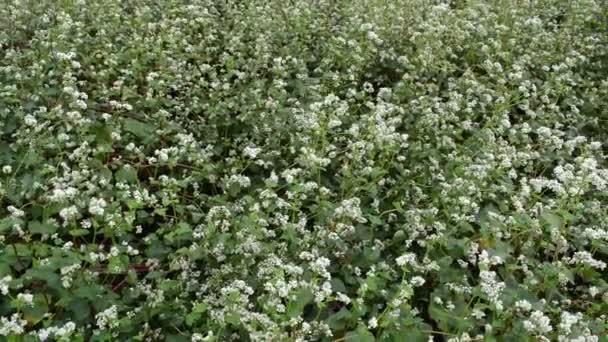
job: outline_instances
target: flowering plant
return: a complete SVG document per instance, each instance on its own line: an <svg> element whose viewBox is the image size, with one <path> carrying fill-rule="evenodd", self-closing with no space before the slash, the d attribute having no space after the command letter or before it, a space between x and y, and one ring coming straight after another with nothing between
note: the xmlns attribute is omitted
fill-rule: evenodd
<svg viewBox="0 0 608 342"><path fill-rule="evenodd" d="M86 0L6 0L0 11L0 341L452 341L608 341L608 180L608 6L601 0L562 1L322 0L299 1L179 0L152 1Z"/></svg>

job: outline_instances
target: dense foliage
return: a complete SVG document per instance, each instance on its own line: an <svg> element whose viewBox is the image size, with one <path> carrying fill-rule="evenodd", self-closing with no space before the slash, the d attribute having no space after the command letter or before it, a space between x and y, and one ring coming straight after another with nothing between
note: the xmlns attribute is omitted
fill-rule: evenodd
<svg viewBox="0 0 608 342"><path fill-rule="evenodd" d="M0 340L15 341L430 341L607 341L608 316L608 5L600 0L481 1L397 0L136 0L4 0L0 10Z"/></svg>

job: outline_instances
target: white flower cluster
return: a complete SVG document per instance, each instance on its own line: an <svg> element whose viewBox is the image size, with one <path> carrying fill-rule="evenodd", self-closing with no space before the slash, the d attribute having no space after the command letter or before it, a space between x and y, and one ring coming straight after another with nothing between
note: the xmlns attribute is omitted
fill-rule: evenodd
<svg viewBox="0 0 608 342"><path fill-rule="evenodd" d="M479 276L480 278L481 289L486 296L487 296L491 303L495 305L500 312L503 308L502 301L500 300L500 296L505 287L504 282L497 281L497 274L492 271L481 271Z"/></svg>
<svg viewBox="0 0 608 342"><path fill-rule="evenodd" d="M366 223L367 219L364 217L360 208L360 203L361 203L360 199L355 197L348 199L342 201L340 206L335 209L335 215L338 217L344 217L360 223Z"/></svg>
<svg viewBox="0 0 608 342"><path fill-rule="evenodd" d="M88 209L89 213L90 213L97 216L102 216L104 213L106 205L107 207L107 203L104 199L100 198L92 198L89 203L89 207Z"/></svg>
<svg viewBox="0 0 608 342"><path fill-rule="evenodd" d="M113 328L118 326L118 311L116 305L112 305L107 309L96 314L95 318L96 320L96 324L99 330L100 329Z"/></svg>
<svg viewBox="0 0 608 342"><path fill-rule="evenodd" d="M0 336L21 335L24 333L24 329L28 321L21 319L20 314L16 313L9 317L11 318L4 317L0 317Z"/></svg>
<svg viewBox="0 0 608 342"><path fill-rule="evenodd" d="M68 339L76 329L76 324L73 322L66 322L63 326L59 327L55 326L41 329L37 332L37 337L42 341L46 341L50 338L61 339Z"/></svg>
<svg viewBox="0 0 608 342"><path fill-rule="evenodd" d="M7 296L9 291L9 283L14 279L9 275L7 275L0 279L0 293L2 293L2 295Z"/></svg>
<svg viewBox="0 0 608 342"><path fill-rule="evenodd" d="M33 295L28 293L19 293L17 296L17 300L28 306L33 306Z"/></svg>
<svg viewBox="0 0 608 342"><path fill-rule="evenodd" d="M608 219L608 154L607 7L602 0L560 1L473 1L413 0L376 1L184 0L158 1L79 0L75 1L4 1L0 12L0 58L0 333L9 340L104 340L285 341L442 339L451 341L520 340L595 342L606 334Z"/></svg>
<svg viewBox="0 0 608 342"><path fill-rule="evenodd" d="M553 328L550 320L543 312L539 311L533 311L530 315L528 320L523 320L523 325L526 330L532 333L542 335L551 332Z"/></svg>
<svg viewBox="0 0 608 342"><path fill-rule="evenodd" d="M78 263L75 264L63 267L60 269L62 286L65 288L70 288L72 284L74 273L80 269L81 269L81 265Z"/></svg>

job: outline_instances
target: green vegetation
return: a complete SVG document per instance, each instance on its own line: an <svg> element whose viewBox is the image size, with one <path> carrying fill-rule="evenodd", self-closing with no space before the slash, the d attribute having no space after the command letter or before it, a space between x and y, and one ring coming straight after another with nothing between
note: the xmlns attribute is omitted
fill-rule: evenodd
<svg viewBox="0 0 608 342"><path fill-rule="evenodd" d="M480 1L398 0L4 0L0 9L0 341L349 341L531 341L608 342L608 5L599 0Z"/></svg>

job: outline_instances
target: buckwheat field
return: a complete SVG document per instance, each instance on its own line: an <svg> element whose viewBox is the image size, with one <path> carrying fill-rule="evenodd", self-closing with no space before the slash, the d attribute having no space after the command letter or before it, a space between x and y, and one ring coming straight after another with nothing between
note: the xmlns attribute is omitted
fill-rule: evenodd
<svg viewBox="0 0 608 342"><path fill-rule="evenodd" d="M518 341L608 342L608 3L602 0L129 0L3 0L0 6L0 341L189 341L336 342Z"/></svg>

